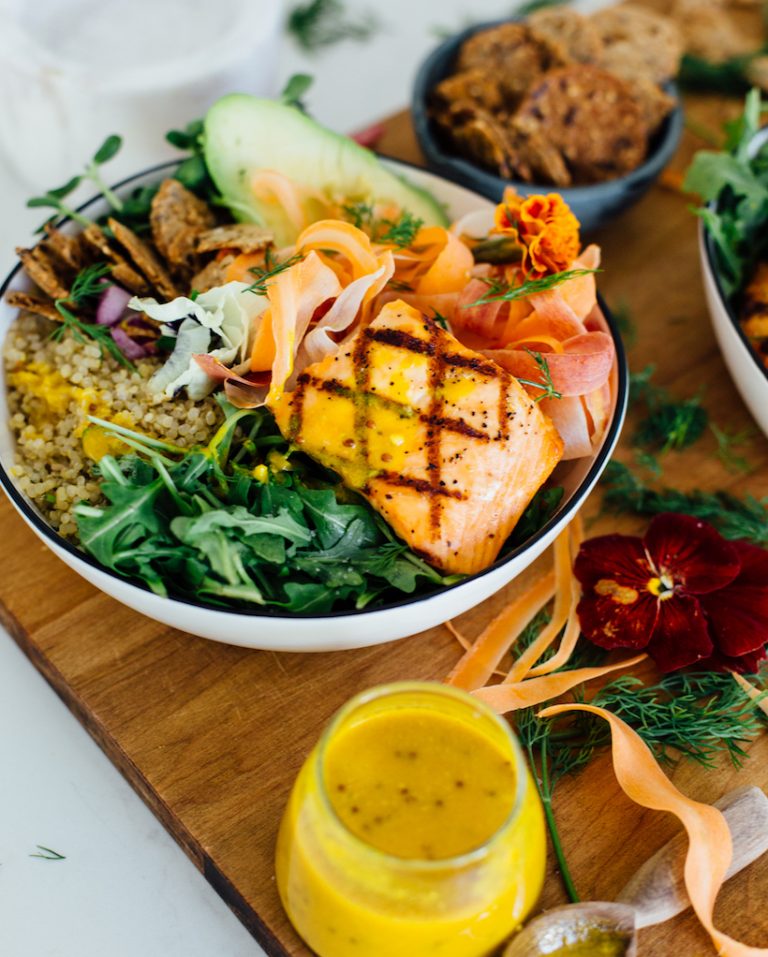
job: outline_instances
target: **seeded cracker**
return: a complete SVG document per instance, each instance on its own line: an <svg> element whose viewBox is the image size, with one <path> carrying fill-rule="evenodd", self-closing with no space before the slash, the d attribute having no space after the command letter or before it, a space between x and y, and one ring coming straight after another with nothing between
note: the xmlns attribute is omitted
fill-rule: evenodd
<svg viewBox="0 0 768 957"><path fill-rule="evenodd" d="M41 245L56 258L76 273L87 265L87 258L80 235L69 235L54 227L50 222L45 225L46 238L41 241Z"/></svg>
<svg viewBox="0 0 768 957"><path fill-rule="evenodd" d="M216 258L210 261L205 267L192 277L190 284L191 289L195 290L199 293L205 292L214 287L222 285L226 283L226 273L227 269L236 258L232 253L221 258Z"/></svg>
<svg viewBox="0 0 768 957"><path fill-rule="evenodd" d="M234 249L244 253L250 253L262 250L271 245L273 241L272 233L255 224L243 223L241 224L230 224L216 227L199 234L196 239L196 249L198 253L217 251L223 249Z"/></svg>
<svg viewBox="0 0 768 957"><path fill-rule="evenodd" d="M503 127L489 114L478 110L472 118L453 131L453 138L466 154L483 166L495 171L504 178L509 178L511 174L509 162L507 138Z"/></svg>
<svg viewBox="0 0 768 957"><path fill-rule="evenodd" d="M511 121L507 134L514 175L526 182L544 182L563 187L571 186L572 176L566 164L562 153L541 130L534 128L526 129L515 116Z"/></svg>
<svg viewBox="0 0 768 957"><path fill-rule="evenodd" d="M157 256L151 249L148 244L127 227L113 218L108 218L108 224L118 242L128 253L135 264L146 277L149 282L161 295L170 300L177 297L179 293L170 275Z"/></svg>
<svg viewBox="0 0 768 957"><path fill-rule="evenodd" d="M85 228L82 234L83 240L96 254L107 261L110 266L110 278L119 285L138 295L147 295L151 291L148 283L144 277L127 262L110 244L100 227L92 224Z"/></svg>
<svg viewBox="0 0 768 957"><path fill-rule="evenodd" d="M62 318L52 300L35 294L18 291L13 291L6 294L5 300L8 305L19 310L37 315L53 321L61 322Z"/></svg>
<svg viewBox="0 0 768 957"><path fill-rule="evenodd" d="M39 288L53 299L66 299L69 289L51 257L43 250L38 247L31 249L17 247L16 252L27 275Z"/></svg>
<svg viewBox="0 0 768 957"><path fill-rule="evenodd" d="M630 79L629 69L639 75L645 75L658 83L663 83L678 73L683 50L683 41L676 24L669 18L646 9L629 4L601 9L591 16L592 23L600 35L604 46L604 52L600 64L605 69L618 73L625 78Z"/></svg>
<svg viewBox="0 0 768 957"><path fill-rule="evenodd" d="M530 92L518 111L517 120L522 131L544 134L551 144L560 150L573 176L574 182L588 183L614 178L635 168L643 161L647 147L647 129L641 112L628 86L615 76L593 66L579 65L551 71Z"/></svg>
<svg viewBox="0 0 768 957"><path fill-rule="evenodd" d="M483 69L470 69L446 78L439 83L433 92L436 104L440 107L450 109L454 104L461 103L474 104L491 111L503 109L505 105L505 98L498 80Z"/></svg>
<svg viewBox="0 0 768 957"><path fill-rule="evenodd" d="M184 270L194 270L197 266L195 244L199 234L215 226L215 217L207 205L177 180L171 178L163 181L151 204L150 221L153 241L160 254L171 266Z"/></svg>
<svg viewBox="0 0 768 957"><path fill-rule="evenodd" d="M507 23L478 33L467 39L459 50L458 71L477 69L493 75L498 82L503 93L511 105L518 101L535 79L552 67L568 62L567 54L563 48L545 38L536 36L527 25L519 23Z"/></svg>
<svg viewBox="0 0 768 957"><path fill-rule="evenodd" d="M535 35L545 38L563 48L572 62L598 63L603 52L603 43L600 34L588 17L566 7L557 6L536 11L529 16L528 21Z"/></svg>

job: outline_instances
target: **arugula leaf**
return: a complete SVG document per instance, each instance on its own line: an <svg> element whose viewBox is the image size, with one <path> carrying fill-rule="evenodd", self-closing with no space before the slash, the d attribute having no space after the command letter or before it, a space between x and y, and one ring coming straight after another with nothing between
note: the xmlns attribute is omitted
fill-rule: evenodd
<svg viewBox="0 0 768 957"><path fill-rule="evenodd" d="M308 74L298 73L291 76L286 83L280 95L280 101L286 105L293 106L305 111L302 98L308 91L314 83L314 77Z"/></svg>

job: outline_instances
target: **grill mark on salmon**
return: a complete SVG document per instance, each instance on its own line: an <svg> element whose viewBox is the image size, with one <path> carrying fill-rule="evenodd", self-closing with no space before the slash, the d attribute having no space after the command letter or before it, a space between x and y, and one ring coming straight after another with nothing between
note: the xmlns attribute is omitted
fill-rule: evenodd
<svg viewBox="0 0 768 957"><path fill-rule="evenodd" d="M465 500L465 495L461 491L435 486L431 481L410 477L406 475L384 471L377 474L376 479L394 487L410 488L435 499L448 498L460 501Z"/></svg>
<svg viewBox="0 0 768 957"><path fill-rule="evenodd" d="M295 392L285 394L271 407L279 426L303 451L338 472L346 484L362 493L416 553L444 572L472 573L491 565L531 498L544 482L562 454L562 443L552 424L511 374L460 344L449 333L401 301L387 304L375 319L344 349L309 367L300 377Z"/></svg>

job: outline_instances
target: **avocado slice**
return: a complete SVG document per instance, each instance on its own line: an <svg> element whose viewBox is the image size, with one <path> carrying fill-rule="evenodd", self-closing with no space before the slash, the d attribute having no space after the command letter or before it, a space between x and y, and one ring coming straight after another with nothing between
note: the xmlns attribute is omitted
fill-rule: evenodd
<svg viewBox="0 0 768 957"><path fill-rule="evenodd" d="M412 185L384 167L375 154L346 137L328 130L293 106L244 94L230 94L217 101L205 116L203 137L205 161L211 176L237 220L256 222L273 231L277 246L292 244L297 236L296 226L278 204L257 199L251 188L252 177L258 170L276 170L296 183L329 198L346 202L391 202L429 225L447 225L444 209L428 192ZM307 200L308 218L317 218Z"/></svg>

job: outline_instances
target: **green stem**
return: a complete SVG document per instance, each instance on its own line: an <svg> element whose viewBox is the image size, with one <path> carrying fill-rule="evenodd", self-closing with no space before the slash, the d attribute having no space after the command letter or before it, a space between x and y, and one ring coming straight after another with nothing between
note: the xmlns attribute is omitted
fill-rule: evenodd
<svg viewBox="0 0 768 957"><path fill-rule="evenodd" d="M95 164L91 164L87 169L85 174L107 201L114 211L119 212L123 211L123 203L107 185L102 178Z"/></svg>
<svg viewBox="0 0 768 957"><path fill-rule="evenodd" d="M546 821L564 887L571 903L579 903L581 899L577 891L566 860L552 807L552 789L549 774L549 768L547 739L545 736L541 743L541 786L536 781L538 790L542 801Z"/></svg>

